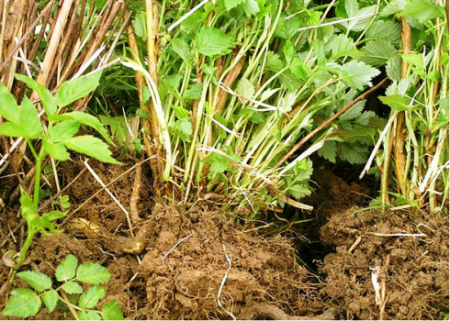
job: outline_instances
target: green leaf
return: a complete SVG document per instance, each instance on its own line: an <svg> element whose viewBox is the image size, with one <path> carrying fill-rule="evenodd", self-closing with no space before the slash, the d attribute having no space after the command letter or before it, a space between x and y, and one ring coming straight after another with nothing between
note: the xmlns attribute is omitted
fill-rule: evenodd
<svg viewBox="0 0 450 321"><path fill-rule="evenodd" d="M286 192L296 199L300 199L311 194L311 189L310 191L306 185L304 185L297 184L290 187L286 190Z"/></svg>
<svg viewBox="0 0 450 321"><path fill-rule="evenodd" d="M318 155L331 162L334 163L336 162L337 149L337 145L335 141L326 141L324 145L321 149L318 150Z"/></svg>
<svg viewBox="0 0 450 321"><path fill-rule="evenodd" d="M33 222L38 216L37 209L33 202L31 198L26 191L21 188L21 196L20 201L21 205L22 215L27 222L29 224L33 224Z"/></svg>
<svg viewBox="0 0 450 321"><path fill-rule="evenodd" d="M101 123L98 118L86 113L76 111L72 112L59 115L55 115L49 118L53 121L57 121L70 120L77 121L94 129L106 140L109 144L114 145L108 134L108 133Z"/></svg>
<svg viewBox="0 0 450 321"><path fill-rule="evenodd" d="M229 11L234 8L246 2L248 0L224 0L224 3L227 11Z"/></svg>
<svg viewBox="0 0 450 321"><path fill-rule="evenodd" d="M213 27L207 27L201 29L196 38L196 47L198 51L206 56L224 55L230 53L233 46L233 35L227 35L222 31Z"/></svg>
<svg viewBox="0 0 450 321"><path fill-rule="evenodd" d="M54 159L60 161L64 161L68 160L70 156L65 147L62 143L54 143L43 140L43 146L50 156Z"/></svg>
<svg viewBox="0 0 450 321"><path fill-rule="evenodd" d="M114 164L122 164L111 157L112 153L109 149L107 144L95 137L88 135L84 136L80 136L68 139L63 142L67 148L91 157L96 159L102 162Z"/></svg>
<svg viewBox="0 0 450 321"><path fill-rule="evenodd" d="M102 74L102 70L80 77L76 79L64 82L60 87L56 96L58 106L63 107L68 105L77 100L86 96L98 86L100 78Z"/></svg>
<svg viewBox="0 0 450 321"><path fill-rule="evenodd" d="M383 39L388 41L392 43L399 43L401 36L401 28L400 24L393 21L388 21L380 20L376 21L371 25L366 34L366 39Z"/></svg>
<svg viewBox="0 0 450 321"><path fill-rule="evenodd" d="M19 109L17 105L16 101L14 97L7 89L3 84L0 84L0 116L1 116L5 119L12 122L17 123L19 122Z"/></svg>
<svg viewBox="0 0 450 321"><path fill-rule="evenodd" d="M352 38L348 38L346 35L342 34L338 35L335 35L331 41L330 45L332 49L332 58L335 59L341 57L347 56L354 57L358 57L360 54Z"/></svg>
<svg viewBox="0 0 450 321"><path fill-rule="evenodd" d="M372 18L371 14L374 14L376 10L376 6L369 6L359 9L358 0L345 0L345 7L348 18L353 18L349 21L341 23L347 30L356 31L363 31L370 22Z"/></svg>
<svg viewBox="0 0 450 321"><path fill-rule="evenodd" d="M105 292L103 287L98 285L93 285L95 286L90 287L87 291L80 296L79 305L79 307L86 309L94 308L98 303L100 299L104 298L105 296Z"/></svg>
<svg viewBox="0 0 450 321"><path fill-rule="evenodd" d="M269 51L267 55L267 58L265 64L264 69L269 71L276 72L281 71L279 70L283 69L283 64L281 60L279 55L274 53L271 51Z"/></svg>
<svg viewBox="0 0 450 321"><path fill-rule="evenodd" d="M126 143L128 135L128 130L125 118L124 116L118 116L114 117L99 115L100 119L102 123L106 126L110 126L111 132L114 137L121 143Z"/></svg>
<svg viewBox="0 0 450 321"><path fill-rule="evenodd" d="M96 312L92 311L86 312L82 311L78 311L78 316L80 320L101 320L101 319L100 315Z"/></svg>
<svg viewBox="0 0 450 321"><path fill-rule="evenodd" d="M78 132L80 126L80 122L76 121L68 120L64 121L62 121L58 123L51 128L50 128L48 132L50 137L51 142L60 142L72 137Z"/></svg>
<svg viewBox="0 0 450 321"><path fill-rule="evenodd" d="M398 54L388 59L386 66L386 72L389 78L394 81L400 81L401 77L401 58Z"/></svg>
<svg viewBox="0 0 450 321"><path fill-rule="evenodd" d="M388 3L383 9L381 13L381 16L387 16L395 14L401 11L405 8L407 3L406 0L396 0L392 1L389 1Z"/></svg>
<svg viewBox="0 0 450 321"><path fill-rule="evenodd" d="M253 84L247 79L246 78L242 78L238 83L236 88L236 92L240 95L244 97L252 100L255 92L255 88Z"/></svg>
<svg viewBox="0 0 450 321"><path fill-rule="evenodd" d="M46 292L42 295L42 299L50 314L55 309L59 298L59 297L58 293L54 290L53 289L47 292Z"/></svg>
<svg viewBox="0 0 450 321"><path fill-rule="evenodd" d="M50 278L45 274L40 272L34 271L24 271L26 272L21 272L17 273L18 277L26 282L36 290L36 291L41 292L48 289L52 287L52 282Z"/></svg>
<svg viewBox="0 0 450 321"><path fill-rule="evenodd" d="M340 158L341 160L349 162L351 164L363 164L367 161L368 153L368 148L365 146L355 143L350 144L342 143L341 146L341 153Z"/></svg>
<svg viewBox="0 0 450 321"><path fill-rule="evenodd" d="M356 118L361 115L361 114L366 102L366 100L363 100L358 102L348 110L342 114L339 118L340 121L345 121L352 120Z"/></svg>
<svg viewBox="0 0 450 321"><path fill-rule="evenodd" d="M379 96L378 98L386 105L387 105L393 109L402 111L407 110L412 110L410 109L412 108L408 107L410 99L406 97L399 95L393 95L391 96Z"/></svg>
<svg viewBox="0 0 450 321"><path fill-rule="evenodd" d="M135 12L134 18L132 21L132 26L133 24L135 34L140 38L141 38L145 41L146 41L147 35L146 20L146 16L145 11L140 11L136 13Z"/></svg>
<svg viewBox="0 0 450 321"><path fill-rule="evenodd" d="M399 14L404 17L410 16L417 20L419 23L423 23L426 21L440 17L441 18L445 18L445 13L444 8L439 5L430 2L425 0L413 0L407 4L405 9Z"/></svg>
<svg viewBox="0 0 450 321"><path fill-rule="evenodd" d="M42 103L47 115L50 116L55 114L57 110L57 106L56 101L48 89L46 89L43 85L28 77L24 75L16 74L15 78L23 82L30 88L37 92L37 93L41 99Z"/></svg>
<svg viewBox="0 0 450 321"><path fill-rule="evenodd" d="M120 306L116 300L115 300L107 302L103 307L102 310L103 316L103 320L124 320L123 314L121 309Z"/></svg>
<svg viewBox="0 0 450 321"><path fill-rule="evenodd" d="M189 46L186 41L183 40L179 38L176 38L172 40L171 44L172 50L178 54L182 59L184 62L189 63L190 59L191 51Z"/></svg>
<svg viewBox="0 0 450 321"><path fill-rule="evenodd" d="M171 121L169 124L170 129L171 129L183 139L184 141L189 142L191 141L192 129L192 124L189 118L185 117L180 119L176 121Z"/></svg>
<svg viewBox="0 0 450 321"><path fill-rule="evenodd" d="M19 317L24 318L36 315L41 307L41 301L38 295L34 291L30 289L19 288L11 291L10 295L9 300L2 312L3 315L8 316Z"/></svg>
<svg viewBox="0 0 450 321"><path fill-rule="evenodd" d="M23 138L34 139L40 137L42 131L42 127L38 113L35 107L27 97L24 97L20 110L19 123L21 127L22 127L26 134Z"/></svg>
<svg viewBox="0 0 450 321"><path fill-rule="evenodd" d="M56 279L60 282L64 282L74 278L75 276L76 270L78 263L78 259L73 255L68 255L58 266L56 269L55 275Z"/></svg>
<svg viewBox="0 0 450 321"><path fill-rule="evenodd" d="M10 137L24 137L27 135L25 131L21 126L11 122L7 122L1 125L0 126L0 135L2 135Z"/></svg>
<svg viewBox="0 0 450 321"><path fill-rule="evenodd" d="M85 283L97 285L103 283L108 282L110 275L109 271L104 267L98 264L95 264L91 262L86 262L79 267L77 271L77 280Z"/></svg>
<svg viewBox="0 0 450 321"><path fill-rule="evenodd" d="M228 170L228 166L231 160L231 159L222 155L215 153L211 153L211 154L204 158L203 161L209 164L210 164L209 173L211 175L217 174L221 174Z"/></svg>
<svg viewBox="0 0 450 321"><path fill-rule="evenodd" d="M83 293L83 289L80 284L79 284L75 282L67 282L69 283L64 283L61 287L66 293L71 294L79 294Z"/></svg>
<svg viewBox="0 0 450 321"><path fill-rule="evenodd" d="M203 87L201 83L195 83L183 93L182 98L185 99L191 99L193 100L202 98L201 97Z"/></svg>
<svg viewBox="0 0 450 321"><path fill-rule="evenodd" d="M397 49L392 45L390 41L383 39L375 39L377 40L372 40L367 43L361 50L363 54L361 58L362 61L373 66L378 66L385 65L388 59L392 57Z"/></svg>
<svg viewBox="0 0 450 321"><path fill-rule="evenodd" d="M376 76L380 74L380 71L374 68L367 65L363 62L353 60L347 63L342 66L342 71L345 71L341 75L342 80L349 86L354 87L359 90L363 90L365 86L372 86L371 79Z"/></svg>
<svg viewBox="0 0 450 321"><path fill-rule="evenodd" d="M260 11L260 9L256 0L248 0L244 2L241 7L242 7L247 17L254 15Z"/></svg>

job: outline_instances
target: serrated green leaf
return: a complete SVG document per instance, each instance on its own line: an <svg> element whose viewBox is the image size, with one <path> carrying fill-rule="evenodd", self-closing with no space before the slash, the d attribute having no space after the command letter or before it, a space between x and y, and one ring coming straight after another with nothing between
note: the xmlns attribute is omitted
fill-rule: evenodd
<svg viewBox="0 0 450 321"><path fill-rule="evenodd" d="M102 70L100 70L91 74L79 77L79 78L62 83L57 93L56 98L58 106L63 107L68 105L77 100L86 96L97 87L102 74Z"/></svg>
<svg viewBox="0 0 450 321"><path fill-rule="evenodd" d="M47 292L46 292L42 295L42 299L49 313L53 312L56 307L59 297L58 293L54 290L53 289Z"/></svg>
<svg viewBox="0 0 450 321"><path fill-rule="evenodd" d="M363 100L358 102L348 110L342 114L339 118L340 121L343 121L352 120L361 115L361 114L366 102L366 100Z"/></svg>
<svg viewBox="0 0 450 321"><path fill-rule="evenodd" d="M410 110L413 108L409 107L409 103L410 99L406 97L399 95L393 95L391 96L380 96L378 97L383 103L387 105L393 109L402 111L406 110Z"/></svg>
<svg viewBox="0 0 450 321"><path fill-rule="evenodd" d="M376 76L380 74L380 71L374 68L367 65L363 62L354 60L343 65L341 71L345 71L341 75L342 80L349 86L354 87L359 90L363 90L365 86L372 86L371 79Z"/></svg>
<svg viewBox="0 0 450 321"><path fill-rule="evenodd" d="M36 290L36 291L41 292L48 289L52 287L52 282L50 278L45 274L40 272L34 271L24 271L26 272L21 272L17 273L18 277L26 282Z"/></svg>
<svg viewBox="0 0 450 321"><path fill-rule="evenodd" d="M247 17L254 15L260 11L260 9L256 0L246 0L241 6L243 9Z"/></svg>
<svg viewBox="0 0 450 321"><path fill-rule="evenodd" d="M357 117L354 121L356 124L363 125L363 126L367 125L371 117L375 116L375 113L372 111L364 111L362 114Z"/></svg>
<svg viewBox="0 0 450 321"><path fill-rule="evenodd" d="M255 88L253 84L247 79L246 78L242 78L238 83L236 88L236 92L240 95L244 97L252 100L255 92Z"/></svg>
<svg viewBox="0 0 450 321"><path fill-rule="evenodd" d="M250 117L249 120L250 121L253 123L258 124L263 124L266 120L266 118L265 113L261 112L252 112Z"/></svg>
<svg viewBox="0 0 450 321"><path fill-rule="evenodd" d="M61 287L66 293L71 294L79 294L83 293L83 289L80 284L79 284L75 282L67 282L69 283L64 283Z"/></svg>
<svg viewBox="0 0 450 321"><path fill-rule="evenodd" d="M403 60L407 61L407 62L420 70L423 70L425 67L423 54L402 54L401 56Z"/></svg>
<svg viewBox="0 0 450 321"><path fill-rule="evenodd" d="M78 311L78 318L81 320L101 320L101 319L100 315L96 312L92 311L86 312L82 311Z"/></svg>
<svg viewBox="0 0 450 321"><path fill-rule="evenodd" d="M327 46L331 46L332 52L332 56L331 58L335 59L341 57L347 56L354 57L358 57L360 54L352 38L348 38L346 35L342 34L338 35L335 35L331 41Z"/></svg>
<svg viewBox="0 0 450 321"><path fill-rule="evenodd" d="M265 70L276 72L280 71L283 67L283 64L281 60L279 55L274 53L271 51L269 51L267 55L267 58L264 66Z"/></svg>
<svg viewBox="0 0 450 321"><path fill-rule="evenodd" d="M0 116L1 116L5 119L12 122L17 123L19 122L19 109L17 105L16 101L14 97L7 89L3 84L0 84Z"/></svg>
<svg viewBox="0 0 450 321"><path fill-rule="evenodd" d="M204 158L203 161L209 164L210 164L209 170L209 174L211 175L216 174L221 174L228 170L228 167L231 160L227 157L220 155L216 153L211 153L211 154Z"/></svg>
<svg viewBox="0 0 450 321"><path fill-rule="evenodd" d="M374 22L367 31L366 35L366 39L383 39L388 41L392 43L396 43L400 41L401 35L401 28L400 24L393 21L378 20Z"/></svg>
<svg viewBox="0 0 450 321"><path fill-rule="evenodd" d="M341 151L340 158L341 160L346 161L353 165L358 164L364 164L367 160L368 154L368 149L366 146L358 144L358 143L347 144L345 143L341 143Z"/></svg>
<svg viewBox="0 0 450 321"><path fill-rule="evenodd" d="M70 156L65 147L62 143L54 143L44 140L43 142L43 146L44 148L53 159L60 161L64 161L68 160Z"/></svg>
<svg viewBox="0 0 450 321"><path fill-rule="evenodd" d="M246 2L248 0L224 0L224 3L227 11L229 11L234 8Z"/></svg>
<svg viewBox="0 0 450 321"><path fill-rule="evenodd" d="M27 135L25 131L21 126L11 122L7 122L1 125L0 126L0 135L2 135L10 137L24 137Z"/></svg>
<svg viewBox="0 0 450 321"><path fill-rule="evenodd" d="M345 0L345 8L348 18L353 18L349 21L344 22L340 23L348 30L355 31L363 31L370 22L372 17L376 10L376 5L369 6L359 9L358 0Z"/></svg>
<svg viewBox="0 0 450 321"><path fill-rule="evenodd" d="M30 78L24 75L15 74L15 78L23 82L30 88L37 92L37 93L41 99L42 103L47 115L50 116L55 114L57 110L57 106L56 101L48 89L41 84Z"/></svg>
<svg viewBox="0 0 450 321"><path fill-rule="evenodd" d="M189 142L191 141L192 129L192 124L189 118L182 118L176 121L172 121L169 123L169 127L184 140L184 141Z"/></svg>
<svg viewBox="0 0 450 321"><path fill-rule="evenodd" d="M64 282L74 278L75 276L76 270L78 263L78 259L73 255L68 255L58 266L56 269L55 275L56 279L60 282Z"/></svg>
<svg viewBox="0 0 450 321"><path fill-rule="evenodd" d="M445 13L444 8L439 5L430 2L425 0L413 0L407 4L405 9L399 14L404 17L410 16L417 20L419 23L423 23L426 21L440 17L441 18L445 18Z"/></svg>
<svg viewBox="0 0 450 321"><path fill-rule="evenodd" d="M171 44L172 50L178 54L182 59L185 63L189 63L190 59L191 51L189 46L186 41L179 38L176 38L172 40Z"/></svg>
<svg viewBox="0 0 450 321"><path fill-rule="evenodd" d="M41 307L41 301L38 295L34 291L30 289L19 288L11 291L9 299L7 304L2 312L3 315L7 316L20 317L24 318L36 315Z"/></svg>
<svg viewBox="0 0 450 321"><path fill-rule="evenodd" d="M287 193L297 200L302 198L311 194L311 190L306 187L308 186L297 184L290 187L286 190L286 194Z"/></svg>
<svg viewBox="0 0 450 321"><path fill-rule="evenodd" d="M79 307L86 309L90 309L95 307L98 304L99 300L105 297L105 292L103 287L98 285L93 285L95 286L90 287L87 291L80 296L79 305Z"/></svg>
<svg viewBox="0 0 450 321"><path fill-rule="evenodd" d="M326 141L324 145L321 149L318 150L318 155L331 162L334 163L336 162L337 148L337 143L334 141Z"/></svg>
<svg viewBox="0 0 450 321"><path fill-rule="evenodd" d="M76 279L84 283L97 285L103 283L108 282L110 275L109 271L104 267L98 264L97 264L91 262L87 262L78 267Z"/></svg>
<svg viewBox="0 0 450 321"><path fill-rule="evenodd" d="M63 121L62 121L58 123L48 130L50 140L53 142L60 142L72 137L78 132L80 126L80 122L76 121L69 120Z"/></svg>
<svg viewBox="0 0 450 321"><path fill-rule="evenodd" d="M114 164L122 164L111 157L112 153L109 149L107 144L95 137L88 135L84 136L80 136L68 139L63 142L67 148L72 150L89 156L98 160L102 162Z"/></svg>
<svg viewBox="0 0 450 321"><path fill-rule="evenodd" d="M388 3L383 9L381 13L381 16L387 16L395 14L401 11L405 8L407 3L406 0L396 0L392 1L389 1Z"/></svg>
<svg viewBox="0 0 450 321"><path fill-rule="evenodd" d="M296 16L292 18L287 20L281 18L277 25L275 31L275 36L279 37L279 38L288 40L292 38L297 34L299 29L302 25L302 20L301 22L300 18Z"/></svg>
<svg viewBox="0 0 450 321"><path fill-rule="evenodd" d="M183 93L182 98L185 99L191 99L193 100L202 98L201 97L203 87L201 83L195 83Z"/></svg>
<svg viewBox="0 0 450 321"><path fill-rule="evenodd" d="M19 124L23 129L26 135L23 137L29 139L34 139L39 137L42 133L42 127L38 113L35 107L27 97L24 97L20 110L19 117Z"/></svg>
<svg viewBox="0 0 450 321"><path fill-rule="evenodd" d="M400 81L401 77L401 58L398 54L388 59L386 66L386 72L389 78L394 81Z"/></svg>
<svg viewBox="0 0 450 321"><path fill-rule="evenodd" d="M222 31L213 27L206 27L201 30L197 35L195 44L197 49L200 53L210 57L217 55L223 55L228 54L231 50L233 46L233 35L227 35Z"/></svg>
<svg viewBox="0 0 450 321"><path fill-rule="evenodd" d="M76 121L88 126L96 130L109 144L114 145L107 132L100 121L95 117L89 114L77 111L72 112L59 115L50 116L50 120L54 121L58 121L69 120Z"/></svg>
<svg viewBox="0 0 450 321"><path fill-rule="evenodd" d="M375 39L377 40L372 40L367 43L361 50L363 54L361 60L370 65L374 66L378 66L385 65L388 59L392 57L396 51L395 47L391 43L391 42L385 39Z"/></svg>
<svg viewBox="0 0 450 321"><path fill-rule="evenodd" d="M124 320L123 314L119 304L116 300L115 300L107 302L103 307L102 310L103 316L103 320Z"/></svg>

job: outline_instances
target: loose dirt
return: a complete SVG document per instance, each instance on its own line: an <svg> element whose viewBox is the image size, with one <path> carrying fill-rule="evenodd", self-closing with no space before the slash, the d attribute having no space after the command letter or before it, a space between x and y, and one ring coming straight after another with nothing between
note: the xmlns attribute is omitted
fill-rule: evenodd
<svg viewBox="0 0 450 321"><path fill-rule="evenodd" d="M167 200L153 201L148 173L144 165L138 208L141 220L133 223L133 232L136 238L132 238L125 214L105 191L98 193L100 186L87 171L72 182L85 167L81 162L61 164L61 187L73 182L68 189L72 206L63 225L65 234L37 237L30 253L31 264L22 269L35 269L53 276L56 267L66 255L73 254L82 262L91 261L107 267L112 276L106 287L106 297L99 306L112 299L117 299L128 319L231 319L231 314L240 319L377 319L381 316L386 319L442 319L441 312L448 312L448 216L432 217L416 212L387 212L383 214L364 211L351 215L365 200L366 189L356 184L349 184L328 172L316 174L317 192L310 201L319 209L308 217L315 217L315 225L305 226L307 237L317 238L331 254L322 253L315 274L310 272L295 260L296 249L291 238L279 236L265 237L257 235L253 224L239 225L230 221L229 213L200 204L188 207L170 204ZM109 188L129 212L135 174L134 170L125 173L131 166L112 166L90 161L91 165L106 184L119 177ZM17 249L22 236L19 228L14 239L8 236L17 225L19 207L2 207L0 214L2 250ZM379 266L379 282L385 287L384 310L376 305L371 270ZM44 308L35 319L73 319L69 311L58 309L49 315ZM101 228L98 232L80 229L70 223L82 219ZM422 233L423 237L376 236L370 233ZM143 243L142 252L131 254L124 250L139 241ZM6 266L0 266L0 285L7 281L9 270ZM16 278L11 288L26 285ZM0 310L4 307L6 300L4 294L0 299ZM302 247L300 257L309 249Z"/></svg>

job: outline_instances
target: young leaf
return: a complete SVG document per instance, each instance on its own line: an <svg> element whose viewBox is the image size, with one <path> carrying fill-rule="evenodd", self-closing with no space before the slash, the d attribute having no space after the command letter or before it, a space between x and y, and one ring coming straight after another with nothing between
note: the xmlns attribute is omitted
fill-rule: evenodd
<svg viewBox="0 0 450 321"><path fill-rule="evenodd" d="M101 319L100 315L96 312L92 311L86 312L82 311L78 311L78 316L80 320L101 320Z"/></svg>
<svg viewBox="0 0 450 321"><path fill-rule="evenodd" d="M103 316L103 320L124 320L123 314L121 309L117 301L113 300L108 302L103 306L102 310Z"/></svg>
<svg viewBox="0 0 450 321"><path fill-rule="evenodd" d="M79 284L75 282L66 282L68 283L64 283L61 287L66 293L71 294L79 294L83 293L83 289L80 284Z"/></svg>
<svg viewBox="0 0 450 321"><path fill-rule="evenodd" d="M21 205L22 215L27 222L29 224L33 224L32 223L38 216L37 210L35 205L34 205L32 200L30 196L28 195L26 191L21 188L21 196L20 201Z"/></svg>
<svg viewBox="0 0 450 321"><path fill-rule="evenodd" d="M19 122L19 109L17 105L16 101L14 97L7 89L3 84L0 84L0 116L1 116L5 119L12 122L17 123Z"/></svg>
<svg viewBox="0 0 450 321"><path fill-rule="evenodd" d="M60 142L72 137L78 132L80 126L80 122L76 121L68 120L64 121L62 121L53 126L48 132L50 137L51 142Z"/></svg>
<svg viewBox="0 0 450 321"><path fill-rule="evenodd" d="M27 136L27 134L23 128L21 126L11 122L7 122L1 125L0 126L0 135L2 135L10 137L23 137Z"/></svg>
<svg viewBox="0 0 450 321"><path fill-rule="evenodd" d="M51 290L46 292L42 295L42 299L45 305L50 313L56 308L57 300L58 302L59 297L58 293L54 290L53 289Z"/></svg>
<svg viewBox="0 0 450 321"><path fill-rule="evenodd" d="M246 98L251 99L252 99L255 92L255 88L253 84L247 79L246 78L242 78L238 83L236 88L236 92L240 95Z"/></svg>
<svg viewBox="0 0 450 321"><path fill-rule="evenodd" d="M114 145L112 141L109 137L108 133L99 120L95 117L89 114L81 112L76 111L72 112L59 115L55 115L49 118L53 121L57 121L70 120L77 121L94 129L106 140L109 144Z"/></svg>
<svg viewBox="0 0 450 321"><path fill-rule="evenodd" d="M98 264L95 264L91 262L86 262L79 267L77 271L77 280L85 283L97 285L103 283L108 282L110 275L109 271L104 267Z"/></svg>
<svg viewBox="0 0 450 321"><path fill-rule="evenodd" d="M334 163L336 162L337 149L337 145L335 141L326 141L324 145L321 149L318 150L318 155L331 162Z"/></svg>
<svg viewBox="0 0 450 321"><path fill-rule="evenodd" d="M103 287L98 285L93 285L95 286L90 287L87 291L80 296L79 305L79 307L86 309L94 308L98 303L100 299L104 298L105 296L105 292Z"/></svg>
<svg viewBox="0 0 450 321"><path fill-rule="evenodd" d="M444 8L437 4L435 4L425 0L413 0L407 4L405 9L399 14L404 17L410 16L417 20L419 23L423 23L426 21L440 17L441 18L445 18L445 13Z"/></svg>
<svg viewBox="0 0 450 321"><path fill-rule="evenodd" d="M296 184L294 185L289 187L286 191L286 192L296 199L300 199L311 194L311 190L308 189L306 185Z"/></svg>
<svg viewBox="0 0 450 321"><path fill-rule="evenodd" d="M97 138L89 135L84 136L80 136L68 139L63 142L67 148L83 154L94 158L102 162L114 164L122 164L111 157L112 153L104 142Z"/></svg>
<svg viewBox="0 0 450 321"><path fill-rule="evenodd" d="M343 65L341 70L346 73L341 73L341 77L344 82L349 86L354 87L359 90L363 90L365 86L372 86L371 79L376 76L380 74L380 71L374 68L367 65L363 62L353 60Z"/></svg>
<svg viewBox="0 0 450 321"><path fill-rule="evenodd" d="M206 27L201 30L197 35L196 40L196 47L198 51L206 56L224 55L230 52L233 46L233 35L227 35L222 31L213 27Z"/></svg>
<svg viewBox="0 0 450 321"><path fill-rule="evenodd" d="M408 98L400 95L393 95L391 96L380 96L378 97L383 103L396 110L405 111L403 110L408 110L412 109L407 105L409 104L408 100L410 100Z"/></svg>
<svg viewBox="0 0 450 321"><path fill-rule="evenodd" d="M126 121L124 116L119 116L113 117L100 115L100 119L102 123L106 126L110 126L111 132L114 137L121 143L125 143L127 139L128 135L128 131Z"/></svg>
<svg viewBox="0 0 450 321"><path fill-rule="evenodd" d="M70 156L65 147L62 143L54 143L43 140L43 146L50 156L54 159L60 161L64 161L68 160Z"/></svg>
<svg viewBox="0 0 450 321"><path fill-rule="evenodd" d="M75 276L76 270L78 263L78 259L73 255L68 255L58 266L56 269L55 275L56 279L60 282L64 282L74 278Z"/></svg>
<svg viewBox="0 0 450 321"><path fill-rule="evenodd" d="M58 106L62 107L66 106L75 101L86 96L98 86L99 81L102 74L101 70L88 75L82 76L76 79L64 82L60 87L56 96Z"/></svg>
<svg viewBox="0 0 450 321"><path fill-rule="evenodd" d="M246 14L247 17L254 15L260 11L260 9L256 0L247 0L241 6Z"/></svg>
<svg viewBox="0 0 450 321"><path fill-rule="evenodd" d="M40 272L34 271L27 271L18 273L17 274L18 277L26 282L33 287L36 291L41 292L48 289L52 287L52 282L50 278L45 274Z"/></svg>
<svg viewBox="0 0 450 321"><path fill-rule="evenodd" d="M38 113L35 107L27 97L24 97L20 110L19 123L21 127L22 127L26 134L23 138L34 139L40 137L42 131L42 127Z"/></svg>
<svg viewBox="0 0 450 321"><path fill-rule="evenodd" d="M191 87L184 92L182 96L183 99L200 99L202 92L203 87L201 83L194 83Z"/></svg>
<svg viewBox="0 0 450 321"><path fill-rule="evenodd" d="M41 307L41 301L38 295L31 289L18 288L11 291L8 303L2 312L4 316L9 316L25 318L36 315Z"/></svg>
<svg viewBox="0 0 450 321"><path fill-rule="evenodd" d="M46 89L43 85L32 79L24 75L16 74L15 78L23 82L32 89L37 92L37 93L41 99L42 103L47 115L50 116L55 114L57 110L56 100L55 99L48 89Z"/></svg>

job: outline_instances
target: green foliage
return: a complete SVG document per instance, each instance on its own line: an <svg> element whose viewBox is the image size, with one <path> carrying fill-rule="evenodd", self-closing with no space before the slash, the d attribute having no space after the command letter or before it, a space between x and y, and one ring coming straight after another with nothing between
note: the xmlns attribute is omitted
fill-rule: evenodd
<svg viewBox="0 0 450 321"><path fill-rule="evenodd" d="M227 35L222 31L213 27L206 27L201 30L198 34L196 38L196 48L200 53L210 57L213 56L226 54L230 52L233 45L233 39L232 35Z"/></svg>
<svg viewBox="0 0 450 321"><path fill-rule="evenodd" d="M103 307L102 311L95 311L91 310L105 297L105 289L100 284L105 283L109 280L110 275L107 269L98 264L87 262L79 266L77 258L72 255L68 255L57 267L55 275L57 281L63 283L58 287L54 287L52 279L44 273L33 271L18 272L17 276L23 280L35 290L20 288L12 290L9 300L2 312L4 316L19 317L24 318L34 316L40 311L42 301L50 314L55 309L59 300L66 305L75 306L77 309L77 319L116 320L124 320L123 315L119 305L115 300L107 302ZM69 302L59 295L59 291L64 291L69 294L76 294L76 302ZM90 284L92 285L85 292L79 282ZM92 276L87 274L92 272Z"/></svg>

